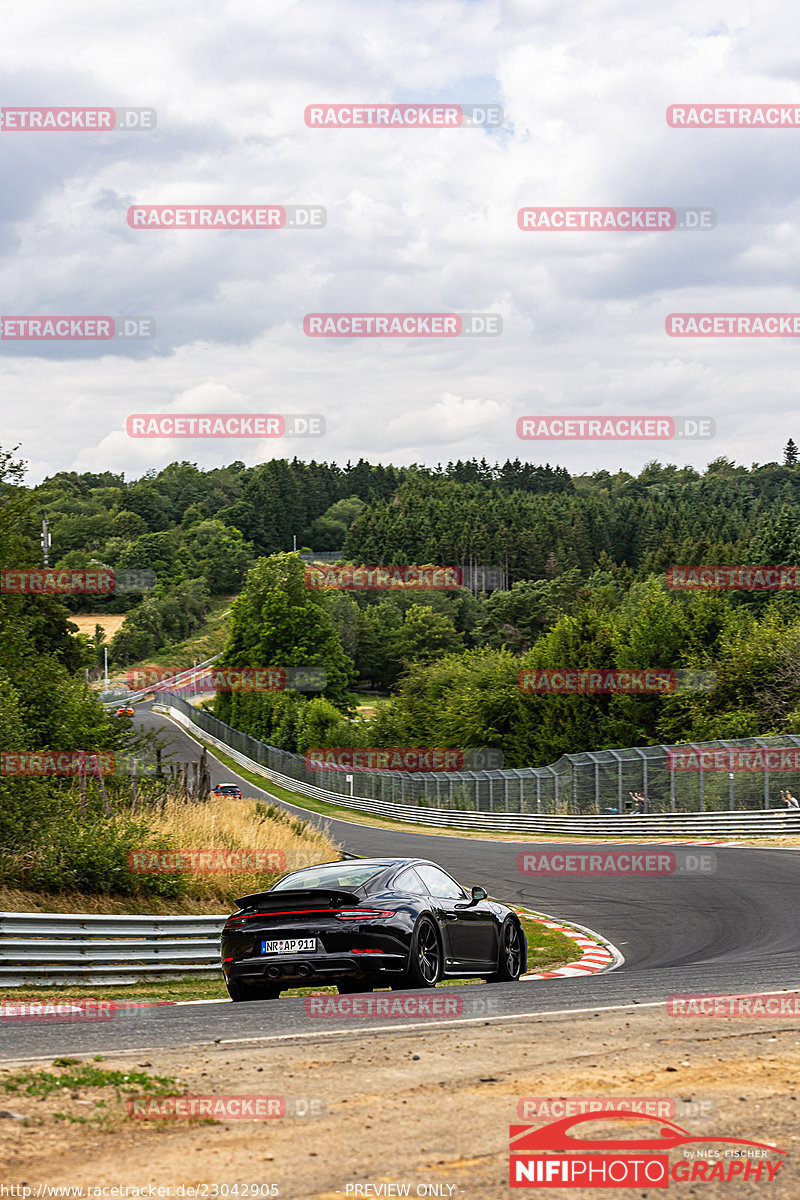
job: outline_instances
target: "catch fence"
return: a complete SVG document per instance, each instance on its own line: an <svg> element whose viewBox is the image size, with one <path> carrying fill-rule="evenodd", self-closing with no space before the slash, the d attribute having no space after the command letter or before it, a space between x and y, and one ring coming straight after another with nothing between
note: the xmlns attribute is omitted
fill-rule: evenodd
<svg viewBox="0 0 800 1200"><path fill-rule="evenodd" d="M188 718L202 731L267 769L302 784L340 795L435 810L562 816L620 815L631 811L630 792L642 793L649 799L652 814L747 812L784 808L780 798L781 789L800 793L800 739L795 736L750 738L674 746L661 745L565 754L552 765L511 769L420 773L309 767L301 756L275 748L231 727L172 692L159 692L155 700Z"/></svg>

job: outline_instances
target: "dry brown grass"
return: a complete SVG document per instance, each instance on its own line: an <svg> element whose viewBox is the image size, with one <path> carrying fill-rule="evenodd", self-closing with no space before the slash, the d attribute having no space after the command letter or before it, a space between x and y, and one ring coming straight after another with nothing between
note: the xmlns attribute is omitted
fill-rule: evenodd
<svg viewBox="0 0 800 1200"><path fill-rule="evenodd" d="M168 800L163 810L147 812L147 823L154 834L168 836L175 849L190 850L223 849L257 851L278 851L286 857L284 870L239 872L202 871L186 873L189 893L194 900L214 899L228 902L233 897L264 889L285 872L324 861L339 860L339 847L329 836L281 809L255 800L213 796L205 803L184 803L177 799Z"/></svg>
<svg viewBox="0 0 800 1200"><path fill-rule="evenodd" d="M0 887L0 912L80 912L102 914L142 913L155 915L216 913L229 910L236 897L268 888L285 872L316 863L340 859L339 847L328 835L282 809L255 800L213 796L205 803L186 803L176 798L168 799L162 811L158 806L136 814L136 820L144 821L154 836L167 839L174 850L214 850L279 851L286 857L283 869L244 871L181 871L187 887L182 897L168 898L145 893L131 896L115 896L69 892L44 894L9 886Z"/></svg>
<svg viewBox="0 0 800 1200"><path fill-rule="evenodd" d="M215 897L200 899L191 898L169 899L150 895L134 896L110 896L77 892L49 894L11 887L0 887L0 912L20 913L27 912L111 915L188 915L219 914L227 910L228 906Z"/></svg>
<svg viewBox="0 0 800 1200"><path fill-rule="evenodd" d="M125 614L101 613L103 614L70 614L69 620L78 626L79 632L93 638L96 625L101 625L108 641L118 631L125 619Z"/></svg>

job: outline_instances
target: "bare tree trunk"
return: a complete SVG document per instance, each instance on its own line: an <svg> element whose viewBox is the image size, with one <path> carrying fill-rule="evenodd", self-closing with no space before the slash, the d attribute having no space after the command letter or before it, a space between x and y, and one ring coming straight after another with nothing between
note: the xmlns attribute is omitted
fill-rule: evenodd
<svg viewBox="0 0 800 1200"><path fill-rule="evenodd" d="M211 787L210 774L208 764L208 757L205 747L202 752L200 763L200 772L201 776L200 787L200 794L199 798L201 802L208 802Z"/></svg>
<svg viewBox="0 0 800 1200"><path fill-rule="evenodd" d="M97 768L98 787L104 804L104 812L107 817L111 815L111 811L102 773L102 767L98 755L96 764Z"/></svg>
<svg viewBox="0 0 800 1200"><path fill-rule="evenodd" d="M137 808L137 760L133 759L131 765L131 809L132 813L135 813Z"/></svg>
<svg viewBox="0 0 800 1200"><path fill-rule="evenodd" d="M82 755L80 761L79 782L80 804L80 812L81 816L85 816L86 812L86 781L85 756Z"/></svg>

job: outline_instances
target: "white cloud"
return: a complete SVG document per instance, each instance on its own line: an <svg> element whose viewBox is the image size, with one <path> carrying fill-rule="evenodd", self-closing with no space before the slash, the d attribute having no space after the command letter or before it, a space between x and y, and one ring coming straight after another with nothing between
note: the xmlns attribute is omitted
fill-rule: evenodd
<svg viewBox="0 0 800 1200"><path fill-rule="evenodd" d="M0 206L0 288L4 314L152 314L158 327L154 343L107 347L0 344L0 406L4 445L21 442L33 479L60 469L124 470L132 475L180 456L208 466L239 458L251 463L274 455L407 462L478 456L558 461L573 469L636 467L652 457L699 465L723 453L745 462L775 458L793 429L798 346L789 340L668 339L663 320L670 311L792 311L800 308L796 291L798 244L796 130L673 130L665 124L666 105L682 101L771 100L800 103L800 82L785 49L786 10L771 0L754 13L749 3L676 2L666 10L615 0L576 10L553 2L532 7L522 0L414 2L223 0L207 12L188 0L116 9L93 0L41 0L6 13L0 55L5 105L127 104L158 109L155 133L0 134L8 180ZM713 442L682 445L519 443L515 420L528 412L642 414L713 415L719 434ZM123 434L125 417L135 411L215 411L324 413L328 436L283 444L236 441L134 441ZM394 100L501 102L507 118L501 131L319 130L302 123L307 103ZM304 337L302 317L309 311L498 311L505 327L498 339L327 341ZM691 234L521 233L515 222L519 206L549 204L710 205L718 214L716 231ZM226 232L129 230L125 210L132 203L322 203L328 225L316 231Z"/></svg>

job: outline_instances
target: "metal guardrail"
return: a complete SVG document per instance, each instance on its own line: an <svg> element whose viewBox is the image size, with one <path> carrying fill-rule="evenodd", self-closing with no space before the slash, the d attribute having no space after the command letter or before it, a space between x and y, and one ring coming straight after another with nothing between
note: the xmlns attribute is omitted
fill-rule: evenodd
<svg viewBox="0 0 800 1200"><path fill-rule="evenodd" d="M167 679L135 692L129 693L128 699L132 701L138 700L151 693L155 690L170 690L174 687L179 690L185 684L190 683L197 678L197 674L211 666L221 656L217 654L206 660L182 671Z"/></svg>
<svg viewBox="0 0 800 1200"><path fill-rule="evenodd" d="M345 808L411 823L460 829L537 834L583 835L605 838L679 837L700 838L800 835L800 810L727 811L708 813L678 813L662 815L552 816L533 813L491 812L411 805L362 797L350 796L320 788L274 770L251 758L200 726L180 708L166 700L154 705L154 710L166 712L193 734L218 748L240 765L289 790Z"/></svg>
<svg viewBox="0 0 800 1200"><path fill-rule="evenodd" d="M226 915L190 916L113 916L88 914L20 913L0 912L0 986L47 985L75 983L105 985L210 974L220 971L220 932L226 919Z"/></svg>
<svg viewBox="0 0 800 1200"><path fill-rule="evenodd" d="M800 736L784 735L671 746L649 746L569 753L547 766L423 773L374 769L355 772L361 798L428 809L561 817L624 816L626 796L634 789L650 797L653 816L703 814L736 811L753 815L778 808L779 789L800 790ZM191 707L182 696L165 689L156 692L155 699L188 716L200 729L266 767L296 781L349 799L352 789L344 768L309 762L300 755L281 750L229 726L201 708Z"/></svg>
<svg viewBox="0 0 800 1200"><path fill-rule="evenodd" d="M157 690L179 690L198 679L198 674L208 669L221 656L217 654L206 660L145 688L132 691L126 688L111 689L107 692L100 693L101 700L105 708L111 708L138 701Z"/></svg>

